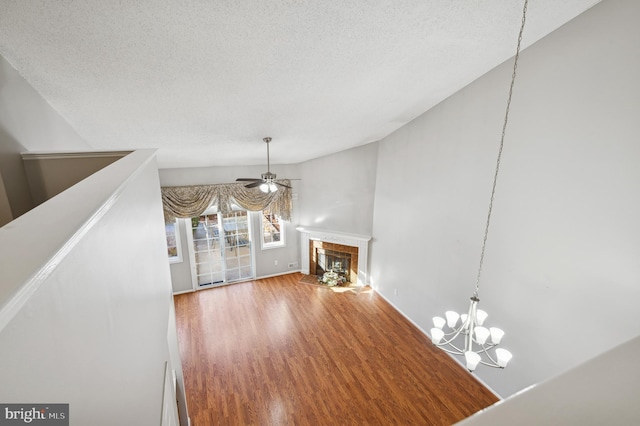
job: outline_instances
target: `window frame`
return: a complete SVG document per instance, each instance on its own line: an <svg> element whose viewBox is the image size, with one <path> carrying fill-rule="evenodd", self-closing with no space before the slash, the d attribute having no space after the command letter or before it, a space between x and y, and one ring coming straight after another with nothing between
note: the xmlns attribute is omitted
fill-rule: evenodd
<svg viewBox="0 0 640 426"><path fill-rule="evenodd" d="M267 250L277 248L281 248L286 246L286 240L285 223L278 215L273 215L277 220L277 222L280 227L279 233L280 237L280 240L276 242L265 242L265 233L264 231L266 215L271 213L269 208L260 211L260 232L261 250Z"/></svg>
<svg viewBox="0 0 640 426"><path fill-rule="evenodd" d="M167 231L167 226L172 225L165 223L165 231L167 247L167 251L168 259L169 263L178 263L183 262L182 246L181 242L180 223L180 219L175 218L173 222L174 237L176 244L175 246L177 255L171 257L169 254L170 245L169 247L169 235Z"/></svg>

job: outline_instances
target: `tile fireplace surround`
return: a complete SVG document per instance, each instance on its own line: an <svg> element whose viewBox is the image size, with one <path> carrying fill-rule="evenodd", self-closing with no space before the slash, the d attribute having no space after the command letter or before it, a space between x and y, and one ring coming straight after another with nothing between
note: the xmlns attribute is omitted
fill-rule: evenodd
<svg viewBox="0 0 640 426"><path fill-rule="evenodd" d="M357 257L358 261L357 266L357 284L362 285L366 285L368 276L368 247L371 236L333 231L318 228L304 227L295 228L300 232L301 238L300 248L301 252L301 272L305 274L310 274L310 241L319 241L354 247L358 248Z"/></svg>

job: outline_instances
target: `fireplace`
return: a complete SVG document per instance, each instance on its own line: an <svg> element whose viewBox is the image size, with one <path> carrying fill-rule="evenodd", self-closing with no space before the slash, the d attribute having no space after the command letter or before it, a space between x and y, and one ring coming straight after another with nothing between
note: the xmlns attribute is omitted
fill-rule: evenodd
<svg viewBox="0 0 640 426"><path fill-rule="evenodd" d="M368 244L372 237L363 235L306 227L298 227L301 237L300 252L301 262L301 272L305 274L320 275L328 269L339 269L351 284L366 285L368 269ZM320 265L318 268L318 260L320 260Z"/></svg>
<svg viewBox="0 0 640 426"><path fill-rule="evenodd" d="M309 240L309 273L315 275L321 275L328 271L332 270L337 273L346 278L348 282L356 283L358 274L357 270L358 260L358 247L344 245L315 240Z"/></svg>

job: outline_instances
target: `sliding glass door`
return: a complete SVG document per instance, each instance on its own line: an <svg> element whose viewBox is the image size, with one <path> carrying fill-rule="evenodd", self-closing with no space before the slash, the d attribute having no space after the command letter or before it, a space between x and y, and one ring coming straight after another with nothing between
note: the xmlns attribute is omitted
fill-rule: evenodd
<svg viewBox="0 0 640 426"><path fill-rule="evenodd" d="M194 289L205 288L251 278L253 277L253 256L247 212L242 210L237 210L227 214L215 213L207 213L191 219L191 231L189 249Z"/></svg>
<svg viewBox="0 0 640 426"><path fill-rule="evenodd" d="M249 223L248 217L246 211L235 211L228 214L222 215L222 221L225 237L224 268L227 281L232 281L253 278L251 240L250 242Z"/></svg>
<svg viewBox="0 0 640 426"><path fill-rule="evenodd" d="M224 283L223 257L222 242L220 236L219 215L215 213L213 214L207 214L191 219L192 227L193 244L192 245L194 258L192 264L196 267L191 270L195 272L195 280L198 287L209 286Z"/></svg>

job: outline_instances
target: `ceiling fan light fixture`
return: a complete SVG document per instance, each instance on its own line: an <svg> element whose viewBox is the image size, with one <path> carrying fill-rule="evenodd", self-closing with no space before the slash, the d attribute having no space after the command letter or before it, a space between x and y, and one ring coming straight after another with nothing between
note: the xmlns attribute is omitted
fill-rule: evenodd
<svg viewBox="0 0 640 426"><path fill-rule="evenodd" d="M263 139L267 146L267 172L262 174L260 178L237 178L236 182L250 182L244 186L249 189L258 187L263 193L273 193L278 191L278 185L285 188L291 189L291 186L282 182L277 182L276 179L277 178L276 174L270 171L270 165L269 144L272 138L266 137Z"/></svg>

